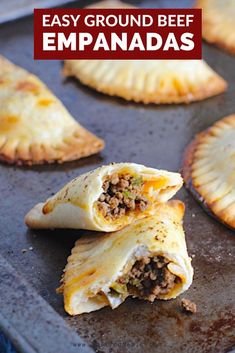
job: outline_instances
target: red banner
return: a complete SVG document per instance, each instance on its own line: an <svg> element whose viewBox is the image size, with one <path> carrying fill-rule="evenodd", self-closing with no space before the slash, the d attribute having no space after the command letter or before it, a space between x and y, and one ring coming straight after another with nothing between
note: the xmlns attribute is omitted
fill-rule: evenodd
<svg viewBox="0 0 235 353"><path fill-rule="evenodd" d="M201 59L201 9L34 9L34 58L37 59L116 59Z"/></svg>

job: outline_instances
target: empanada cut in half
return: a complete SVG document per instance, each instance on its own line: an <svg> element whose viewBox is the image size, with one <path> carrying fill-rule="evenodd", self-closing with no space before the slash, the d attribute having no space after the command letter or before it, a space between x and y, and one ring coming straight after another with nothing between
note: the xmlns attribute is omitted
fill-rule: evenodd
<svg viewBox="0 0 235 353"><path fill-rule="evenodd" d="M70 161L94 154L102 150L104 146L104 142L88 131L75 121L63 105L37 77L0 56L0 160L10 163L23 164L35 164Z"/></svg>
<svg viewBox="0 0 235 353"><path fill-rule="evenodd" d="M66 60L64 66L64 71L65 76L74 76L84 84L93 88L100 92L113 96L118 96L127 100L132 100L136 102L163 104L172 103L188 103L194 101L201 100L224 92L227 87L226 81L217 74L202 60ZM114 8L123 7L123 3L116 1L108 1L95 4L91 7L103 8ZM129 7L126 3L125 7Z"/></svg>
<svg viewBox="0 0 235 353"><path fill-rule="evenodd" d="M127 227L117 232L107 234L87 235L77 241L65 268L60 291L63 292L65 309L71 316L100 309L105 306L110 306L113 310L117 307L129 296L147 300L152 302L156 299L169 299L174 298L189 288L192 282L193 272L191 260L188 256L182 222L184 211L184 204L178 200L157 205L155 214L136 221Z"/></svg>
<svg viewBox="0 0 235 353"><path fill-rule="evenodd" d="M102 231L108 232L120 229L131 223L136 219L144 217L148 214L154 212L155 204L159 202L164 202L171 198L182 186L182 179L180 174L155 169L132 163L119 163L104 166L80 176L71 181L52 197L45 202L37 205L26 215L25 221L28 226L32 228L63 228L84 229Z"/></svg>
<svg viewBox="0 0 235 353"><path fill-rule="evenodd" d="M202 18L203 20L202 25L203 35L204 39L211 43L215 44L231 53L231 54L235 54L235 0L198 0L196 4L198 8L202 8Z"/></svg>
<svg viewBox="0 0 235 353"><path fill-rule="evenodd" d="M183 176L187 187L207 211L218 219L223 223L233 229L235 229L235 115L232 115L218 121L209 128L196 136L186 149L183 164Z"/></svg>

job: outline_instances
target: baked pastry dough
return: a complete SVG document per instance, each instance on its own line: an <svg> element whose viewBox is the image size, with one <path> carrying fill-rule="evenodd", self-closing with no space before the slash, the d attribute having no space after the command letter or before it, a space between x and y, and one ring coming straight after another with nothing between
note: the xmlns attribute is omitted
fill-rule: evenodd
<svg viewBox="0 0 235 353"><path fill-rule="evenodd" d="M141 218L154 211L155 204L158 202L164 202L171 198L182 186L182 179L180 174L155 169L132 163L120 163L104 166L80 176L71 181L52 197L45 202L37 205L26 215L25 221L28 226L32 228L67 228L95 230L108 232L118 230L129 224L138 218Z"/></svg>
<svg viewBox="0 0 235 353"><path fill-rule="evenodd" d="M234 189L235 181L234 158L235 154L235 115L231 115L217 122L209 128L196 136L186 150L183 165L183 174L186 185L205 208L223 223L234 229L235 227L235 193Z"/></svg>
<svg viewBox="0 0 235 353"><path fill-rule="evenodd" d="M6 59L0 56L0 160L10 163L23 164L38 164L46 162L62 162L81 158L99 152L104 146L104 142L88 131L75 121L63 105L39 79L25 70L13 64Z"/></svg>
<svg viewBox="0 0 235 353"><path fill-rule="evenodd" d="M102 1L96 2L90 5L86 6L86 8L109 8L107 9L112 8L134 8L136 7L128 3L128 4L124 2L117 0L104 0Z"/></svg>
<svg viewBox="0 0 235 353"><path fill-rule="evenodd" d="M182 219L184 212L184 204L179 201L171 201L167 203L157 205L155 216L150 216L140 220L117 232L108 234L88 235L83 237L77 241L64 271L61 287L59 291L63 293L65 309L71 316L100 309L105 306L109 306L113 309L120 305L128 295L151 301L158 299L169 299L174 298L189 288L192 282L193 271L187 251L182 223Z"/></svg>
<svg viewBox="0 0 235 353"><path fill-rule="evenodd" d="M98 91L113 96L118 96L127 100L133 100L137 102L162 104L173 103L189 103L193 101L201 100L221 93L225 91L227 87L226 82L218 75L202 60L192 60L188 61L184 60L127 60L70 60L65 62L64 73L67 76L74 76L79 79L82 83L94 88Z"/></svg>
<svg viewBox="0 0 235 353"><path fill-rule="evenodd" d="M226 81L217 74L202 60L66 60L63 71L65 76L74 76L84 84L93 88L100 92L113 96L118 96L128 100L133 100L137 102L162 104L169 103L187 103L194 101L201 100L224 92L227 87ZM130 5L115 1L95 3L92 7L103 8L101 7L109 8L128 7Z"/></svg>
<svg viewBox="0 0 235 353"><path fill-rule="evenodd" d="M204 39L211 43L215 44L231 53L231 54L235 54L235 20L234 22L235 14L235 0L197 0L197 7L202 8L202 17L203 21L202 23L203 35Z"/></svg>

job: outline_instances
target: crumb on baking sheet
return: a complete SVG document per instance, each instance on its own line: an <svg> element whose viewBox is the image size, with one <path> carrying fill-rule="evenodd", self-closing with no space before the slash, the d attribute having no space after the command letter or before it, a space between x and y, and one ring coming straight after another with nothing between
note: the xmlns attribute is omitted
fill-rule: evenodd
<svg viewBox="0 0 235 353"><path fill-rule="evenodd" d="M197 308L196 304L188 299L183 298L181 301L181 305L184 310L185 311L189 313L195 314L197 310Z"/></svg>

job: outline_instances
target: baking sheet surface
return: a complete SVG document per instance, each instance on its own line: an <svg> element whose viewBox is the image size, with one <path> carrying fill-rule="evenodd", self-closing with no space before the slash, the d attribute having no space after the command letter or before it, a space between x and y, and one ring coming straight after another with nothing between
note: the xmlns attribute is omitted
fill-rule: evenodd
<svg viewBox="0 0 235 353"><path fill-rule="evenodd" d="M24 16L32 14L35 8L43 8L54 7L67 3L74 1L72 0L0 0L0 24L8 21L12 21L18 18L20 18Z"/></svg>
<svg viewBox="0 0 235 353"><path fill-rule="evenodd" d="M60 73L62 65L60 61L33 61L33 18L28 18L0 26L0 42L1 54L39 76L64 103L69 110L83 125L106 141L106 149L99 155L63 165L18 168L0 164L0 193L1 197L0 218L0 251L18 271L36 290L68 323L87 342L98 352L109 353L143 352L180 353L220 353L231 349L235 342L235 297L234 293L235 253L235 234L210 218L184 189L176 196L186 203L185 227L189 252L193 258L195 273L194 281L189 291L183 296L196 302L199 312L193 316L183 314L180 309L180 298L167 302L158 301L152 304L143 301L130 299L113 312L109 307L93 313L71 318L63 311L62 296L56 295L55 288L59 286L60 277L68 256L75 241L84 231L63 231L45 232L27 230L23 220L25 213L36 203L44 200L75 176L104 164L124 161L140 163L153 167L175 171L179 169L183 150L194 134L201 131L220 118L235 112L235 58L214 47L203 44L203 56L212 67L228 81L229 89L227 93L204 101L188 105L168 106L145 106L140 104L128 103L120 99L107 97L83 86L73 79L65 80ZM164 3L152 0L134 2L145 7ZM175 1L166 1L165 4L175 6ZM28 250L22 254L22 249Z"/></svg>

